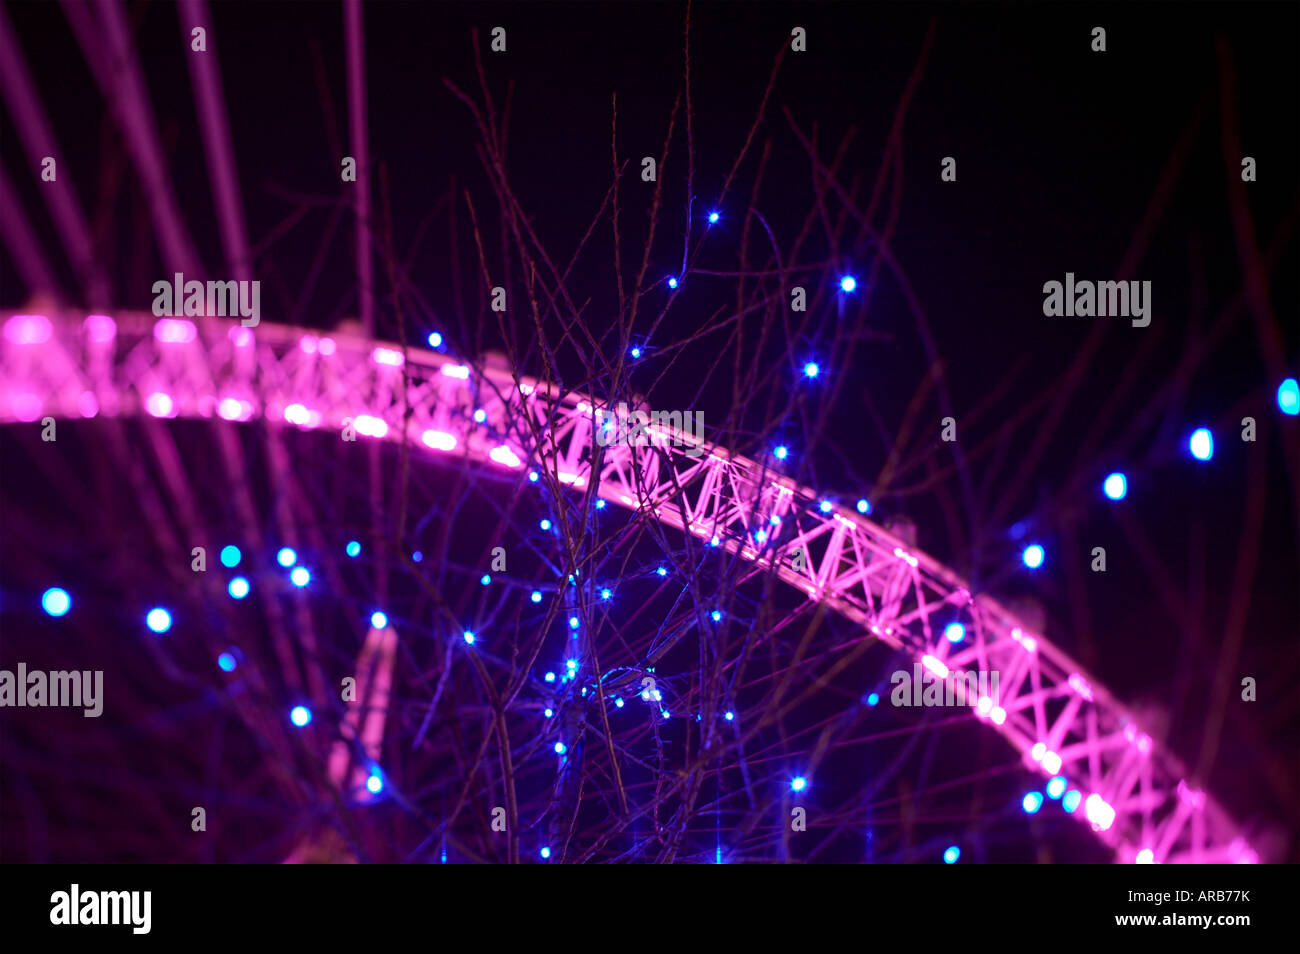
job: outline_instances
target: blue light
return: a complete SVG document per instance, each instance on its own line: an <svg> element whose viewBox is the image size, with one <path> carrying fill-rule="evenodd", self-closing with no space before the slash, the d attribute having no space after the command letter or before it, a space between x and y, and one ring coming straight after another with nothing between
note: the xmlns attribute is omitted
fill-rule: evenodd
<svg viewBox="0 0 1300 954"><path fill-rule="evenodd" d="M230 596L236 599L242 599L246 597L250 590L250 585L248 579L241 577L235 577L228 583L228 592Z"/></svg>
<svg viewBox="0 0 1300 954"><path fill-rule="evenodd" d="M544 519L540 521L540 528L544 531L549 531L552 525L549 519Z"/></svg>
<svg viewBox="0 0 1300 954"><path fill-rule="evenodd" d="M667 281L668 286L672 289L678 288L678 281L676 277L672 277L670 276Z"/></svg>
<svg viewBox="0 0 1300 954"><path fill-rule="evenodd" d="M661 709L661 716L666 720L670 718L670 714L668 710L665 709Z"/></svg>
<svg viewBox="0 0 1300 954"><path fill-rule="evenodd" d="M578 666L578 659L569 659L566 663L567 668L571 670L575 670Z"/></svg>
<svg viewBox="0 0 1300 954"><path fill-rule="evenodd" d="M1045 557L1045 552L1042 546L1037 544L1033 544L1025 548L1022 555L1022 559L1025 565L1031 569L1035 569L1042 565Z"/></svg>
<svg viewBox="0 0 1300 954"><path fill-rule="evenodd" d="M413 552L412 557L413 562L417 563L422 562L423 558L422 552L417 550Z"/></svg>
<svg viewBox="0 0 1300 954"><path fill-rule="evenodd" d="M557 754L562 755L566 754L567 749L566 745L561 741L557 741L554 746L554 750Z"/></svg>
<svg viewBox="0 0 1300 954"><path fill-rule="evenodd" d="M548 671L544 677L545 682L554 682L556 677L554 671Z"/></svg>
<svg viewBox="0 0 1300 954"><path fill-rule="evenodd" d="M289 567L294 565L297 559L297 555L293 549L286 547L279 550L277 554L277 562L283 567Z"/></svg>
<svg viewBox="0 0 1300 954"><path fill-rule="evenodd" d="M606 505L606 501L602 499L597 500L595 505L596 509L605 509Z"/></svg>
<svg viewBox="0 0 1300 954"><path fill-rule="evenodd" d="M487 415L484 409L478 409L473 413L473 418L475 422L480 424L485 423Z"/></svg>
<svg viewBox="0 0 1300 954"><path fill-rule="evenodd" d="M776 447L774 452L775 456L778 460L786 460L788 455L788 450L785 445L781 445Z"/></svg>
<svg viewBox="0 0 1300 954"><path fill-rule="evenodd" d="M851 276L845 276L841 278L840 286L843 291L850 293L854 291L856 287L856 279Z"/></svg>
<svg viewBox="0 0 1300 954"><path fill-rule="evenodd" d="M631 349L630 354L633 359L639 359L641 356L641 350L638 346Z"/></svg>
<svg viewBox="0 0 1300 954"><path fill-rule="evenodd" d="M791 790L798 792L804 790L806 786L806 779L803 777L796 777L791 782Z"/></svg>
<svg viewBox="0 0 1300 954"><path fill-rule="evenodd" d="M710 546L716 547L720 545L720 536L714 535L710 541Z"/></svg>
<svg viewBox="0 0 1300 954"><path fill-rule="evenodd" d="M241 552L238 547L231 545L226 545L220 552L220 560L223 565L229 568L232 568L238 565L242 557Z"/></svg>
<svg viewBox="0 0 1300 954"><path fill-rule="evenodd" d="M1070 790L1064 797L1062 801L1062 806L1066 812L1073 813L1078 807L1082 799L1082 795L1080 791L1076 790Z"/></svg>
<svg viewBox="0 0 1300 954"><path fill-rule="evenodd" d="M536 471L530 471L528 476L529 482L536 482L539 480L539 476Z"/></svg>
<svg viewBox="0 0 1300 954"><path fill-rule="evenodd" d="M299 587L305 587L310 581L310 572L305 568L300 566L294 568L290 575L290 578L293 584Z"/></svg>
<svg viewBox="0 0 1300 954"><path fill-rule="evenodd" d="M463 636L464 640L467 644L472 645L474 644L476 639L475 634L470 631L464 631Z"/></svg>
<svg viewBox="0 0 1300 954"><path fill-rule="evenodd" d="M310 723L312 718L312 714L310 710L304 706L299 705L294 707L291 711L290 715L292 723L296 726L303 727Z"/></svg>
<svg viewBox="0 0 1300 954"><path fill-rule="evenodd" d="M149 628L156 633L161 634L167 632L170 628L172 624L172 619L170 613L165 609L157 607L150 610L146 616L146 623Z"/></svg>
<svg viewBox="0 0 1300 954"><path fill-rule="evenodd" d="M569 618L569 624L571 629L578 629L580 622L578 617L574 616Z"/></svg>
<svg viewBox="0 0 1300 954"><path fill-rule="evenodd" d="M1106 477L1103 485L1103 489L1106 496L1113 500L1121 500L1126 496L1127 488L1126 476L1123 473L1115 472Z"/></svg>
<svg viewBox="0 0 1300 954"><path fill-rule="evenodd" d="M484 574L480 580L481 585L486 586L490 584L491 580L491 576L488 574Z"/></svg>
<svg viewBox="0 0 1300 954"><path fill-rule="evenodd" d="M381 777L377 774L373 774L369 776L366 785L367 789L372 793L379 793L383 787L383 782Z"/></svg>
<svg viewBox="0 0 1300 954"><path fill-rule="evenodd" d="M617 708L623 708L625 704L623 698L617 698L614 700Z"/></svg>
<svg viewBox="0 0 1300 954"><path fill-rule="evenodd" d="M228 652L224 652L219 655L217 662L220 669L225 672L231 672L235 669L237 664L234 656Z"/></svg>
<svg viewBox="0 0 1300 954"><path fill-rule="evenodd" d="M965 636L964 626L959 622L952 622L945 628L944 635L951 643L959 643L963 641Z"/></svg>
<svg viewBox="0 0 1300 954"><path fill-rule="evenodd" d="M724 718L728 721L733 721L735 716L734 717L734 712L729 711L725 713Z"/></svg>
<svg viewBox="0 0 1300 954"><path fill-rule="evenodd" d="M818 375L820 370L818 365L814 362L808 362L804 368L804 374L809 378L816 378Z"/></svg>
<svg viewBox="0 0 1300 954"><path fill-rule="evenodd" d="M1213 453L1213 438L1209 429L1201 428L1193 432L1189 441L1189 448L1192 455L1197 459L1203 461L1211 460Z"/></svg>
<svg viewBox="0 0 1300 954"><path fill-rule="evenodd" d="M602 600L607 600L611 599L612 595L612 590L605 588L601 590L600 596Z"/></svg>
<svg viewBox="0 0 1300 954"><path fill-rule="evenodd" d="M443 343L443 338L441 334L437 332L431 332L428 336L427 340L430 347L436 349L442 347Z"/></svg>
<svg viewBox="0 0 1300 954"><path fill-rule="evenodd" d="M719 213L713 210L708 216L708 220L711 225L719 221Z"/></svg>
<svg viewBox="0 0 1300 954"><path fill-rule="evenodd" d="M551 718L553 715L553 708L547 707L544 711L544 716L547 718Z"/></svg>
<svg viewBox="0 0 1300 954"><path fill-rule="evenodd" d="M1066 787L1066 779L1062 776L1055 776L1047 782L1046 791L1049 798L1056 799L1061 798L1065 791Z"/></svg>
<svg viewBox="0 0 1300 954"><path fill-rule="evenodd" d="M656 569L657 574L661 577L666 577L668 570L661 566Z"/></svg>
<svg viewBox="0 0 1300 954"><path fill-rule="evenodd" d="M371 615L371 624L373 628L380 630L386 628L388 621L386 616L383 612L377 611Z"/></svg>
<svg viewBox="0 0 1300 954"><path fill-rule="evenodd" d="M944 851L943 858L945 864L955 864L961 856L960 848L955 845L951 845Z"/></svg>
<svg viewBox="0 0 1300 954"><path fill-rule="evenodd" d="M719 610L715 610L711 613L711 617L714 622L721 622L722 614Z"/></svg>
<svg viewBox="0 0 1300 954"><path fill-rule="evenodd" d="M66 591L60 588L55 587L46 590L42 596L41 603L44 610L48 615L55 617L61 617L69 611L71 604L70 596Z"/></svg>
<svg viewBox="0 0 1300 954"><path fill-rule="evenodd" d="M551 856L551 849L548 847L543 847L540 851L540 855L542 859L549 859Z"/></svg>
<svg viewBox="0 0 1300 954"><path fill-rule="evenodd" d="M1280 410L1291 417L1300 414L1300 385L1295 378L1286 378L1277 389L1276 399Z"/></svg>
<svg viewBox="0 0 1300 954"><path fill-rule="evenodd" d="M353 540L348 542L345 549L348 556L354 558L360 554L361 550L361 544L357 541Z"/></svg>
<svg viewBox="0 0 1300 954"><path fill-rule="evenodd" d="M819 505L819 510L824 514L832 513L833 505L829 500L822 500Z"/></svg>
<svg viewBox="0 0 1300 954"><path fill-rule="evenodd" d="M869 514L871 511L871 504L865 499L860 499L857 503L856 507L858 512L862 514Z"/></svg>
<svg viewBox="0 0 1300 954"><path fill-rule="evenodd" d="M1029 814L1033 814L1037 812L1043 803L1043 796L1041 792L1034 791L1025 795L1022 801L1022 806L1024 811Z"/></svg>
<svg viewBox="0 0 1300 954"><path fill-rule="evenodd" d="M880 697L877 692L871 692L867 698L867 705L874 707L879 703Z"/></svg>
<svg viewBox="0 0 1300 954"><path fill-rule="evenodd" d="M530 598L533 603L538 603L542 600L542 595L540 591L533 591Z"/></svg>

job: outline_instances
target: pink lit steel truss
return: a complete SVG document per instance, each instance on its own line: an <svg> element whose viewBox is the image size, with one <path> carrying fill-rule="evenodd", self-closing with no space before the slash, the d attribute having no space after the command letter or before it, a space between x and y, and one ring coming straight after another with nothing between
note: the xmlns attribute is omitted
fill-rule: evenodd
<svg viewBox="0 0 1300 954"><path fill-rule="evenodd" d="M1259 860L1239 828L1214 799L1190 786L1185 768L1137 725L1122 705L1070 658L987 596L974 593L950 570L854 511L821 503L814 492L785 478L773 465L739 456L670 427L651 427L648 446L602 445L592 439L598 420L592 398L512 375L498 366L471 366L426 350L266 323L253 328L214 318L155 318L148 315L5 315L0 357L0 424L104 415L253 420L338 433L350 425L359 439L408 440L426 452L502 471L530 472L648 516L747 559L755 573L769 572L863 627L863 638L878 638L941 677L952 671L988 670L1001 673L998 698L958 695L980 721L1020 752L1027 768L1046 777L1062 774L1080 794L1078 815L1122 862L1253 862ZM964 620L967 638L957 645L946 640L940 626L956 614Z"/></svg>

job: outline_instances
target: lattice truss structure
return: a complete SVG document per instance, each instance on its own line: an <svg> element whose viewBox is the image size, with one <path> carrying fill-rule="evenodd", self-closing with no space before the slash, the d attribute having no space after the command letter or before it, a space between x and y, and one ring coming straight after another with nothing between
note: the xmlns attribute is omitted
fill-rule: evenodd
<svg viewBox="0 0 1300 954"><path fill-rule="evenodd" d="M185 319L62 313L51 315L6 314L0 352L0 423L145 414L157 418L220 418L234 422L263 418L273 424L340 432L351 426L359 439L408 440L428 452L491 468L532 472L672 526L748 560L752 574L769 572L862 627L862 638L883 640L938 677L981 670L1001 673L996 699L979 695L970 682L950 680L959 702L1021 754L1027 768L1046 777L1062 775L1081 793L1083 810L1075 813L1125 863L1253 863L1259 859L1240 829L1212 797L1192 786L1181 763L1141 729L1121 704L1065 654L985 594L976 594L950 570L863 516L827 503L779 473L775 461L752 461L671 427L650 426L644 447L593 440L605 408L581 393L562 393L543 382L513 376L501 362L472 366L434 352L267 323L251 328L216 318ZM941 626L956 615L962 617L968 636L958 645L944 638Z"/></svg>

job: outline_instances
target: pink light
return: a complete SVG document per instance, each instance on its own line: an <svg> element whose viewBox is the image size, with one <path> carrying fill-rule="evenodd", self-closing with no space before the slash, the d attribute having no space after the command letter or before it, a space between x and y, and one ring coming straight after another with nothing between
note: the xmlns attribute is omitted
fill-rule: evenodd
<svg viewBox="0 0 1300 954"><path fill-rule="evenodd" d="M146 409L153 417L168 418L175 415L174 403L170 395L163 392L155 392L150 394L146 400Z"/></svg>
<svg viewBox="0 0 1300 954"><path fill-rule="evenodd" d="M442 374L459 379L468 379L470 370L467 366L447 364L442 366Z"/></svg>
<svg viewBox="0 0 1300 954"><path fill-rule="evenodd" d="M93 392L88 391L84 391L80 396L78 400L78 408L83 418L93 418L98 414L99 408L97 399Z"/></svg>
<svg viewBox="0 0 1300 954"><path fill-rule="evenodd" d="M1085 812L1086 816L1096 829L1104 831L1109 829L1114 822L1115 814L1115 809L1095 793L1088 796L1085 802Z"/></svg>
<svg viewBox="0 0 1300 954"><path fill-rule="evenodd" d="M332 338L321 338L319 344L319 350L321 354L328 356L334 355L336 348L336 344Z"/></svg>
<svg viewBox="0 0 1300 954"><path fill-rule="evenodd" d="M356 431L364 436L376 438L383 438L388 433L388 426L382 419L369 415L358 415L355 419L354 423Z"/></svg>
<svg viewBox="0 0 1300 954"><path fill-rule="evenodd" d="M1180 780L1177 787L1178 794L1180 798L1186 805L1194 810L1199 810L1205 805L1205 796L1203 792L1189 787L1185 780Z"/></svg>
<svg viewBox="0 0 1300 954"><path fill-rule="evenodd" d="M310 413L306 407L300 403L295 403L287 406L284 410L284 416L287 421L298 426L307 426L311 417Z"/></svg>
<svg viewBox="0 0 1300 954"><path fill-rule="evenodd" d="M5 322L5 338L14 344L41 344L48 340L52 333L52 325L46 317L41 315L14 315Z"/></svg>
<svg viewBox="0 0 1300 954"><path fill-rule="evenodd" d="M927 654L921 660L922 664L931 672L940 678L947 678L949 674L949 669L944 663L932 655Z"/></svg>
<svg viewBox="0 0 1300 954"><path fill-rule="evenodd" d="M372 355L372 359L375 363L390 366L400 366L404 363L404 358L401 352L391 349L379 347L373 350Z"/></svg>
<svg viewBox="0 0 1300 954"><path fill-rule="evenodd" d="M1154 864L1155 862L1153 849L1148 848L1144 848L1137 853L1135 861L1136 864Z"/></svg>
<svg viewBox="0 0 1300 954"><path fill-rule="evenodd" d="M977 713L982 716L987 716L992 708L992 700L987 696L980 696L976 704Z"/></svg>
<svg viewBox="0 0 1300 954"><path fill-rule="evenodd" d="M224 420L239 421L248 420L252 414L252 403L231 397L225 397L218 403L217 412Z"/></svg>
<svg viewBox="0 0 1300 954"><path fill-rule="evenodd" d="M1049 775L1055 775L1059 772L1062 762L1061 757L1057 753L1050 751L1045 752L1041 761L1044 769Z"/></svg>
<svg viewBox="0 0 1300 954"><path fill-rule="evenodd" d="M1149 752L1151 747L1151 739L1147 734L1143 734L1138 737L1137 746L1140 752L1145 753Z"/></svg>
<svg viewBox="0 0 1300 954"><path fill-rule="evenodd" d="M229 329L228 334L229 339L235 347L247 347L252 345L254 341L254 335L250 328L242 326L235 326Z"/></svg>
<svg viewBox="0 0 1300 954"><path fill-rule="evenodd" d="M1083 677L1077 673L1072 673L1068 678L1068 684L1084 699L1091 701L1093 697L1090 684Z"/></svg>
<svg viewBox="0 0 1300 954"><path fill-rule="evenodd" d="M1046 752L1046 744L1040 741L1033 746L1030 753L1035 762L1041 762Z"/></svg>
<svg viewBox="0 0 1300 954"><path fill-rule="evenodd" d="M319 339L314 336L308 336L301 337L299 343L299 347L304 353L311 354L316 353L318 349Z"/></svg>
<svg viewBox="0 0 1300 954"><path fill-rule="evenodd" d="M422 441L430 448L443 451L452 451L457 445L457 440L455 436L445 432L429 429L422 434Z"/></svg>
<svg viewBox="0 0 1300 954"><path fill-rule="evenodd" d="M894 548L894 555L902 559L914 568L918 566L919 562L918 558L909 555L900 548Z"/></svg>
<svg viewBox="0 0 1300 954"><path fill-rule="evenodd" d="M1004 724L1007 715L1005 709L1000 706L995 706L990 713L990 717L993 722L998 725Z"/></svg>
<svg viewBox="0 0 1300 954"><path fill-rule="evenodd" d="M1036 651L1037 643L1036 639L1032 636L1026 634L1018 627L1012 629L1011 634L1012 638L1021 645L1028 652L1032 653Z"/></svg>
<svg viewBox="0 0 1300 954"><path fill-rule="evenodd" d="M88 315L83 324L84 329L88 337L94 342L103 343L112 340L116 334L116 323L109 315Z"/></svg>
<svg viewBox="0 0 1300 954"><path fill-rule="evenodd" d="M558 478L562 483L580 486L585 483L585 479L579 475L562 471L558 472Z"/></svg>
<svg viewBox="0 0 1300 954"><path fill-rule="evenodd" d="M503 446L499 446L489 452L489 457L494 461L509 467L517 467L521 466L521 460L514 452L507 447Z"/></svg>
<svg viewBox="0 0 1300 954"><path fill-rule="evenodd" d="M170 318L163 318L154 325L154 337L160 342L172 344L185 344L194 341L197 335L197 329L193 322L184 319Z"/></svg>
<svg viewBox="0 0 1300 954"><path fill-rule="evenodd" d="M14 396L12 403L15 416L20 420L27 422L34 421L40 417L42 404L40 399L37 395L30 393L21 393Z"/></svg>

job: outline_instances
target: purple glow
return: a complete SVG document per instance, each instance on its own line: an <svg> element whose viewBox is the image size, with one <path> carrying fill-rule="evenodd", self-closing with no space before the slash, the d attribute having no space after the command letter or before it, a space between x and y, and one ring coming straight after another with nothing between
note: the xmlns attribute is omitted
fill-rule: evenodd
<svg viewBox="0 0 1300 954"><path fill-rule="evenodd" d="M146 409L153 417L168 418L175 416L175 407L171 396L163 392L154 392L147 397L146 404Z"/></svg>
<svg viewBox="0 0 1300 954"><path fill-rule="evenodd" d="M84 329L90 340L99 343L111 341L116 335L116 323L110 316L96 314L87 316L83 324Z"/></svg>
<svg viewBox="0 0 1300 954"><path fill-rule="evenodd" d="M52 326L47 317L40 315L15 315L5 322L5 338L13 344L40 344L45 342L52 336Z"/></svg>
<svg viewBox="0 0 1300 954"><path fill-rule="evenodd" d="M430 429L422 433L422 442L427 446L435 450L448 451L454 450L457 445L456 437L446 432Z"/></svg>
<svg viewBox="0 0 1300 954"><path fill-rule="evenodd" d="M197 336L197 329L193 322L184 319L172 318L163 318L155 324L153 333L155 338L162 343L175 344L187 344L193 342Z"/></svg>

